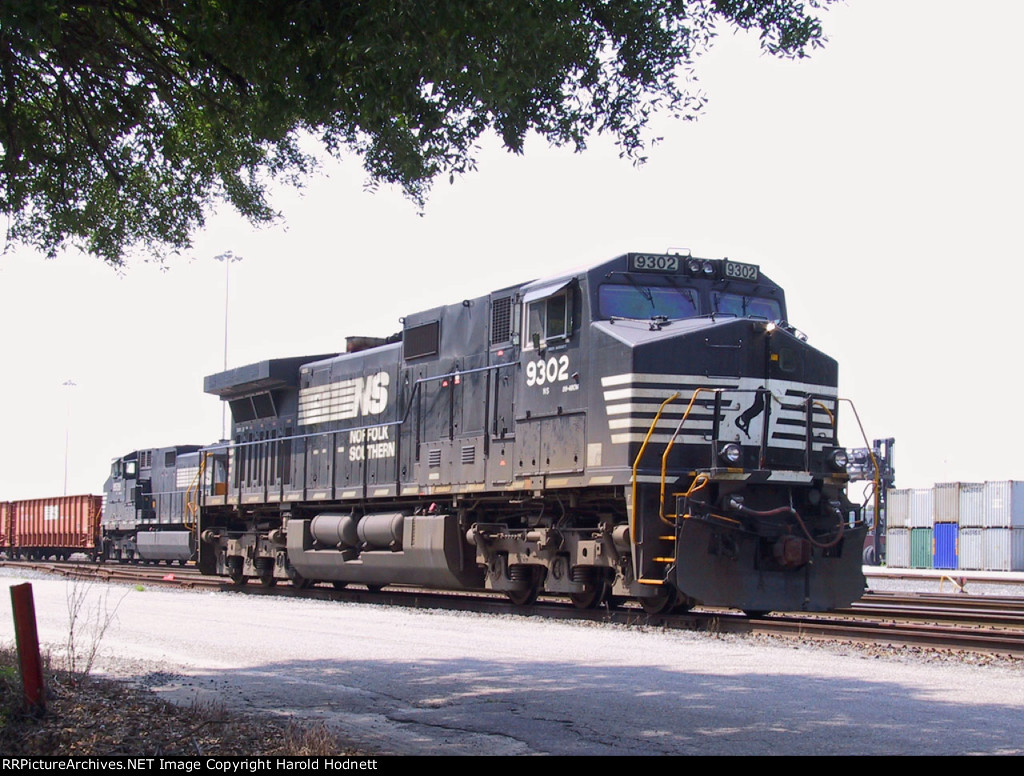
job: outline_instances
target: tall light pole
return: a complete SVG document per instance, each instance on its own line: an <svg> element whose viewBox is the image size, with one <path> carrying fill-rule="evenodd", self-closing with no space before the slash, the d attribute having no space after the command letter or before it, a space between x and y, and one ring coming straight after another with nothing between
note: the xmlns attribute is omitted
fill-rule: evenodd
<svg viewBox="0 0 1024 776"><path fill-rule="evenodd" d="M70 379L61 384L68 389L66 407L65 447L64 476L64 484L63 495L67 496L69 448L70 415L71 403L71 389L78 385Z"/></svg>
<svg viewBox="0 0 1024 776"><path fill-rule="evenodd" d="M223 371L227 371L228 355L228 335L229 313L230 263L241 261L243 257L237 256L230 249L213 257L215 260L223 262L225 267L225 304L224 327L223 360ZM226 403L222 401L222 432L221 439L226 441Z"/></svg>

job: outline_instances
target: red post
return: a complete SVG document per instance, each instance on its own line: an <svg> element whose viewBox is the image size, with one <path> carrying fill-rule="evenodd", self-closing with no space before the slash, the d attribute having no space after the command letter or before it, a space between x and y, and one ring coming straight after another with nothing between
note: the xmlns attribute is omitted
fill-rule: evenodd
<svg viewBox="0 0 1024 776"><path fill-rule="evenodd" d="M31 709L40 714L45 713L45 696L43 682L42 663L40 654L32 589L30 582L10 587L16 634L16 638L26 703Z"/></svg>

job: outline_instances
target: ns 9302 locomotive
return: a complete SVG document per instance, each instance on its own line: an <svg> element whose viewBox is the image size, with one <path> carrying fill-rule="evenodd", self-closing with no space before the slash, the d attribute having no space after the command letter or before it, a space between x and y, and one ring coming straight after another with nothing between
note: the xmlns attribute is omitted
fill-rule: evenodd
<svg viewBox="0 0 1024 776"><path fill-rule="evenodd" d="M828 610L857 600L865 588L860 556L866 529L847 493L846 457L838 441L837 364L788 324L784 291L752 264L672 254L629 253L585 270L515 286L403 317L401 333L387 339L350 338L344 354L268 360L206 377L205 390L229 403L233 420L231 440L199 451L198 527L194 534L201 571L265 584L360 583L373 589L392 584L502 591L516 604L528 605L541 593L567 595L581 609L635 598L651 614L701 604L747 610Z"/></svg>

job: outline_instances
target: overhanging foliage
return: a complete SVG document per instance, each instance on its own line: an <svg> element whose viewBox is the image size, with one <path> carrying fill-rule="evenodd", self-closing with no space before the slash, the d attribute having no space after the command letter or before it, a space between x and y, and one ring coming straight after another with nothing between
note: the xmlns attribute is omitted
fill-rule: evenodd
<svg viewBox="0 0 1024 776"><path fill-rule="evenodd" d="M823 41L816 3L793 0L295 0L5 0L0 6L0 210L9 217L8 241L34 246L51 256L71 243L117 266L135 246L159 252L185 248L216 200L224 199L255 224L274 219L266 187L275 177L299 184L316 162L298 140L310 133L333 155L359 154L371 182L397 184L420 206L437 176L453 176L472 169L476 141L493 129L510 151L521 152L529 132L581 151L594 133L612 134L627 158L642 160L648 120L655 110L690 119L702 109L702 95L687 90L693 60L710 45L718 24L760 31L762 48L780 56L802 56Z"/></svg>

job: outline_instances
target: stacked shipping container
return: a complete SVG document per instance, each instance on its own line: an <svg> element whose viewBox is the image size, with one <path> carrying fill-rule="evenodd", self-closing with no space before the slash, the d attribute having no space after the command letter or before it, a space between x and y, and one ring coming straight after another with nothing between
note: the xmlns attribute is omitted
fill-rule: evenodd
<svg viewBox="0 0 1024 776"><path fill-rule="evenodd" d="M887 495L887 564L892 567L1006 571L1024 571L1024 481L996 481L983 483L940 483L929 489L891 489Z"/></svg>
<svg viewBox="0 0 1024 776"><path fill-rule="evenodd" d="M934 505L933 515L934 519L932 549L933 567L937 569L955 570L958 565L957 549L958 545L961 483L939 483L932 488Z"/></svg>
<svg viewBox="0 0 1024 776"><path fill-rule="evenodd" d="M986 570L1011 571L1024 570L1024 482L1002 481L998 482L986 482L984 486L984 502L982 549Z"/></svg>

